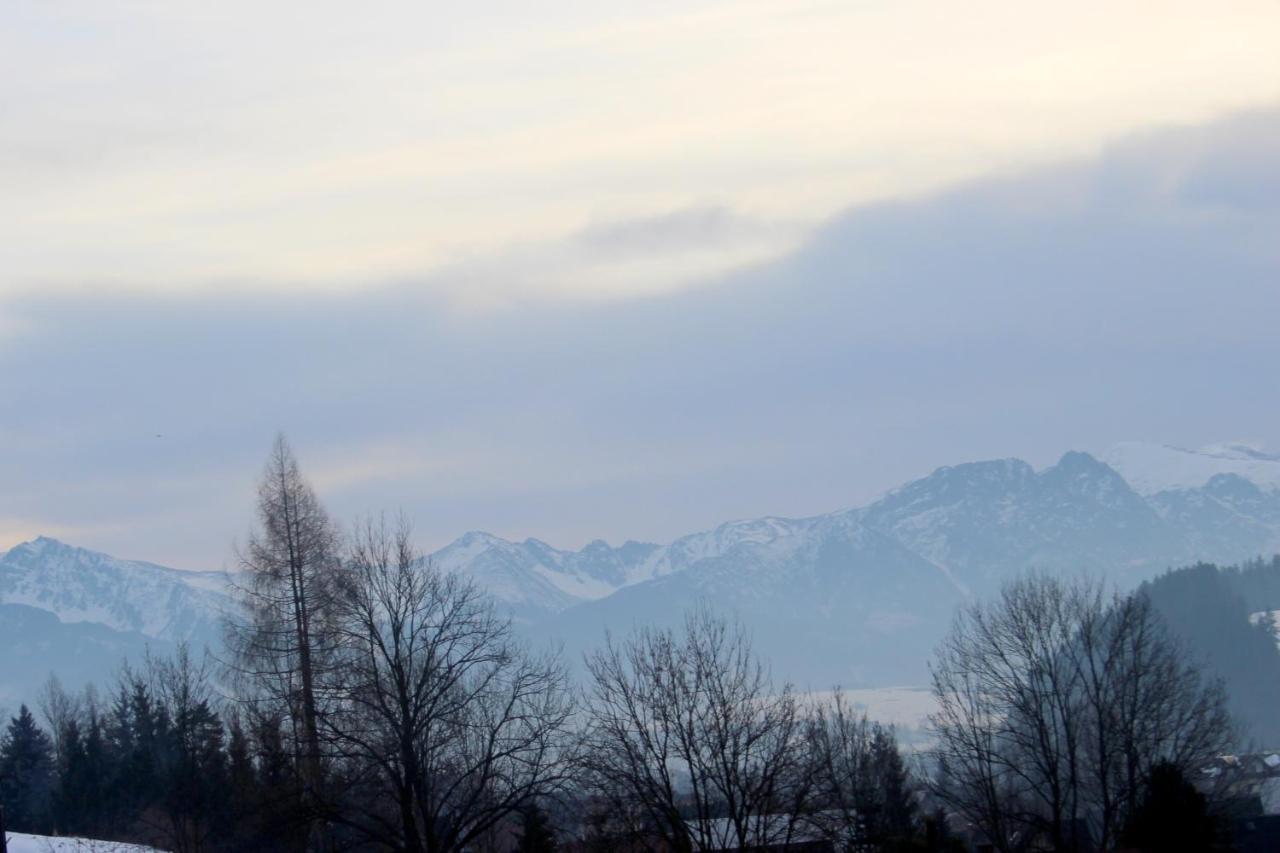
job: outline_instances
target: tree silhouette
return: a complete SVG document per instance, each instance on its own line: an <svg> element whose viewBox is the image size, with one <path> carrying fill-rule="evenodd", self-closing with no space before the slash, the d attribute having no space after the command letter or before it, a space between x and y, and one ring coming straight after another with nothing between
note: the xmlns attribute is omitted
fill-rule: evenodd
<svg viewBox="0 0 1280 853"><path fill-rule="evenodd" d="M23 704L18 716L11 719L0 743L0 806L5 812L7 828L14 831L39 832L48 829L48 810L54 772L52 741L38 726L29 709Z"/></svg>
<svg viewBox="0 0 1280 853"><path fill-rule="evenodd" d="M551 829L546 814L537 804L533 803L523 810L521 831L517 841L516 853L555 853L558 849L554 834Z"/></svg>
<svg viewBox="0 0 1280 853"><path fill-rule="evenodd" d="M1206 798L1191 785L1177 765L1169 762L1161 762L1153 767L1149 775L1145 794L1124 830L1122 840L1125 845L1147 853L1176 850L1186 853L1212 852L1218 835L1218 823L1208 811Z"/></svg>

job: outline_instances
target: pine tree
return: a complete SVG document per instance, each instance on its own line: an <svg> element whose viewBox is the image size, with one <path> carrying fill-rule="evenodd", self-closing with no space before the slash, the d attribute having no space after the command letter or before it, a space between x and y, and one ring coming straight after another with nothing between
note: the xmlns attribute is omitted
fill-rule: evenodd
<svg viewBox="0 0 1280 853"><path fill-rule="evenodd" d="M54 828L58 834L77 834L86 828L84 817L85 811L84 795L86 758L83 739L78 721L73 718L65 722L59 737L60 746L57 773L57 780L53 797Z"/></svg>
<svg viewBox="0 0 1280 853"><path fill-rule="evenodd" d="M255 770L253 763L250 743L238 716L233 716L228 726L227 767L231 806L236 815L242 817L248 815L257 796Z"/></svg>
<svg viewBox="0 0 1280 853"><path fill-rule="evenodd" d="M23 704L17 717L12 718L0 743L0 806L4 809L7 829L20 832L40 833L49 831L50 803L54 779L53 744L48 735L40 729L28 708Z"/></svg>
<svg viewBox="0 0 1280 853"><path fill-rule="evenodd" d="M228 738L226 750L227 778L227 795L226 799L227 817L225 823L227 831L224 841L232 842L237 849L262 849L263 845L259 844L255 838L255 822L260 796L249 738L238 715L232 715L228 724Z"/></svg>
<svg viewBox="0 0 1280 853"><path fill-rule="evenodd" d="M123 680L114 694L104 724L104 730L109 776L107 784L107 821L113 836L127 831L129 821L138 809L137 794L134 785L134 780L129 773L129 764L136 747L136 740L131 711L128 684Z"/></svg>
<svg viewBox="0 0 1280 853"><path fill-rule="evenodd" d="M107 824L108 805L106 801L109 770L102 720L95 709L91 709L84 745L83 792L84 816L89 832L95 837L101 837L109 832Z"/></svg>
<svg viewBox="0 0 1280 853"><path fill-rule="evenodd" d="M892 727L875 724L872 730L870 749L870 766L874 798L877 802L874 824L870 829L872 837L884 845L902 844L914 836L917 810L911 777L904 762Z"/></svg>

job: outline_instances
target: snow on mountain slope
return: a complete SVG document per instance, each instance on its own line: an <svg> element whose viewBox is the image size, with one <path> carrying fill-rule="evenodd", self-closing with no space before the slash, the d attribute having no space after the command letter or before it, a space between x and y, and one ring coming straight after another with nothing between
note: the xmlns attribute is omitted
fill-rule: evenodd
<svg viewBox="0 0 1280 853"><path fill-rule="evenodd" d="M689 605L701 601L737 614L781 673L810 683L872 684L923 676L923 664L947 626L954 605L969 595L989 595L1001 581L1030 570L1104 575L1126 589L1168 567L1204 560L1230 562L1280 549L1280 494L1273 499L1240 477L1220 476L1201 488L1144 499L1110 466L1087 454L1072 451L1041 472L1014 458L949 466L901 488L865 508L800 519L769 518L732 523L661 546L641 568L651 579L627 584L608 597L575 605L543 624L540 632L563 643L572 656L596 646L608 627L622 632L632 624L674 625Z"/></svg>
<svg viewBox="0 0 1280 853"><path fill-rule="evenodd" d="M890 493L861 512L863 520L946 570L969 590L980 595L1007 577L1032 569L1051 571L1159 569L1189 553L1182 533L1162 520L1158 513L1112 469L1086 453L1070 452L1052 467L1038 473L1022 460L1008 459L948 466Z"/></svg>
<svg viewBox="0 0 1280 853"><path fill-rule="evenodd" d="M555 613L579 601L608 594L613 588L594 579L563 571L564 553L530 540L522 544L511 542L486 533L471 532L430 556L430 563L445 571L467 574L494 596L513 608L518 608L528 618L540 613Z"/></svg>
<svg viewBox="0 0 1280 853"><path fill-rule="evenodd" d="M562 643L572 661L601 644L607 630L625 634L633 625L678 626L689 608L699 603L739 618L780 677L818 687L878 683L904 678L924 678L924 662L936 637L935 625L944 624L963 595L940 568L861 522L854 511L806 519L736 523L671 544L659 560L674 569L653 579L624 587L609 597L575 606L538 627L534 635Z"/></svg>
<svg viewBox="0 0 1280 853"><path fill-rule="evenodd" d="M89 622L126 632L134 632L171 643L182 640L211 641L218 635L217 618L229 601L225 590L229 577L218 572L185 572L144 562L123 560L42 537L11 548L0 560L0 603L25 605L52 612L64 623Z"/></svg>
<svg viewBox="0 0 1280 853"><path fill-rule="evenodd" d="M622 589L684 571L692 565L740 549L755 546L766 548L796 540L821 519L766 518L727 522L711 530L683 536L664 546L630 541L617 548L597 539L578 551L559 550L536 539L514 542L483 532L470 532L429 556L431 563L442 569L467 574L525 620L551 615L582 603L606 598Z"/></svg>
<svg viewBox="0 0 1280 853"><path fill-rule="evenodd" d="M469 533L429 557L436 566L473 576L521 623L581 651L599 641L605 626L661 622L698 600L715 601L746 615L780 661L800 672L828 672L862 681L891 675L886 666L926 655L960 597L987 594L1002 580L1028 570L1103 573L1127 586L1168 567L1204 559L1227 563L1280 548L1280 492L1264 494L1241 478L1216 478L1202 488L1147 497L1137 493L1115 469L1086 453L1068 452L1057 464L1038 472L1022 460L1008 459L948 466L904 486L867 507L807 518L768 517L730 522L659 545L630 542L616 548L598 540L577 551L557 549L534 538L515 543L487 533ZM839 643L879 642L899 628L906 637L874 667L837 663ZM826 657L824 665L814 666L819 648Z"/></svg>
<svg viewBox="0 0 1280 853"><path fill-rule="evenodd" d="M1102 460L1119 472L1136 491L1144 495L1153 495L1163 491L1194 489L1202 487L1216 474L1236 474L1267 490L1280 490L1280 455L1267 453L1249 445L1234 443L1214 444L1195 450L1144 442L1122 442L1113 446L1102 455Z"/></svg>
<svg viewBox="0 0 1280 853"><path fill-rule="evenodd" d="M1150 497L1150 502L1168 523L1183 532L1190 546L1199 553L1213 555L1212 560L1218 562L1234 562L1274 553L1280 545L1277 541L1277 532L1280 528L1280 490L1265 490L1237 474L1216 474L1201 488L1162 491Z"/></svg>
<svg viewBox="0 0 1280 853"><path fill-rule="evenodd" d="M711 530L687 535L663 546L629 541L617 549L598 539L578 551L559 550L536 539L514 542L483 532L471 532L429 556L430 563L442 569L467 574L527 622L549 616L576 605L605 598L623 589L684 571L692 565L743 549L781 547L801 541L800 537L821 519L766 518L728 522Z"/></svg>
<svg viewBox="0 0 1280 853"><path fill-rule="evenodd" d="M813 525L816 519L788 519L772 517L758 519L730 521L709 531L687 535L655 550L647 560L628 575L620 586L628 586L656 579L679 572L700 561L718 557L735 550L756 546L762 548L787 547Z"/></svg>
<svg viewBox="0 0 1280 853"><path fill-rule="evenodd" d="M658 546L630 541L617 549L598 539L577 552L560 550L536 539L513 542L483 532L470 532L429 556L430 562L441 569L468 575L511 609L518 618L529 621L559 612L575 604L605 597L628 583Z"/></svg>

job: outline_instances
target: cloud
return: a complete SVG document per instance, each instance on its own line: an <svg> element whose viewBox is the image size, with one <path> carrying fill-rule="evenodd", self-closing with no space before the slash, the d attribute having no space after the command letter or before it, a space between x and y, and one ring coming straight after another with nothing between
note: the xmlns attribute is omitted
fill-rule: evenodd
<svg viewBox="0 0 1280 853"><path fill-rule="evenodd" d="M625 255L675 251L702 251L709 248L749 241L773 235L778 228L719 206L701 206L620 222L597 223L581 230L573 239L590 251L613 255Z"/></svg>
<svg viewBox="0 0 1280 853"><path fill-rule="evenodd" d="M1268 175L1280 170L1280 149L1265 145L1280 120L1275 110L1136 138L1090 161L979 181L952 191L851 209L776 260L713 276L694 287L603 300L510 298L459 311L457 289L423 277L366 289L301 294L249 286L185 296L95 289L29 293L5 303L18 331L0 340L0 518L11 518L10 537L38 529L82 531L83 544L192 567L221 566L252 519L253 485L273 434L287 431L339 517L400 506L416 519L425 544L438 545L473 527L571 545L597 537L660 540L737 516L814 513L854 504L939 464L1015 454L1043 464L1067 448L1099 448L1131 435L1192 447L1235 434L1258 435L1280 417L1272 373L1280 353L1272 322L1280 309L1279 207L1262 198L1226 205L1241 177L1219 165L1244 161ZM616 262L697 251L703 239L734 247L791 233L782 224L728 207L703 206L608 222L471 267L494 281L574 270L597 254Z"/></svg>
<svg viewBox="0 0 1280 853"><path fill-rule="evenodd" d="M654 216L599 221L556 239L507 245L482 256L470 257L425 275L400 277L400 289L425 294L458 311L473 312L513 306L583 304L669 293L715 280L736 271L771 261L800 245L811 229L797 221L760 219L718 205L676 209Z"/></svg>
<svg viewBox="0 0 1280 853"><path fill-rule="evenodd" d="M510 299L512 279L454 275L508 249L562 241L594 223L634 221L684 232L723 225L688 218L720 208L751 221L815 225L845 206L926 193L998 169L1016 169L1093 151L1107 140L1154 123L1194 122L1280 97L1274 61L1280 18L1270 0L1244 0L1214 9L1196 2L1077 2L1068 16L1045 4L990 0L962 6L931 2L831 3L826 0L694 0L684 3L501 3L500 10L390 2L374 10L346 3L144 2L47 3L15 0L0 8L0 72L7 84L0 122L0 299L16 292L123 284L152 292L215 291L232 282L301 293L366 289L390 279L433 277L475 303ZM770 233L747 251L745 238L702 242L697 253L668 234L644 258L589 253L519 280L520 297L630 295L776 257L795 245Z"/></svg>

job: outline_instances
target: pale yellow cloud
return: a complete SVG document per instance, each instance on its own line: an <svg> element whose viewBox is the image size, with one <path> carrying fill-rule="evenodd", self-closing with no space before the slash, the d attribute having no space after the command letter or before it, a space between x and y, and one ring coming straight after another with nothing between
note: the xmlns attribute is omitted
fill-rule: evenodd
<svg viewBox="0 0 1280 853"><path fill-rule="evenodd" d="M1273 2L922 2L805 2L774 0L664 4L500 4L482 11L428 4L287 4L139 2L8 3L0 13L6 111L0 116L0 230L0 292L90 284L164 288L223 286L236 281L271 287L350 287L472 264L522 246L554 246L592 222L650 217L692 207L718 206L764 221L813 224L846 205L926 191L970 176L1087 154L1117 136L1156 124L1202 121L1225 112L1280 99L1280 8ZM777 239L661 258L577 259L546 274L498 274L466 287L603 295L675 287L699 276L785 251L793 240Z"/></svg>

